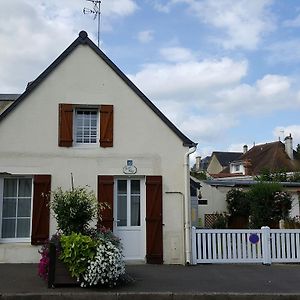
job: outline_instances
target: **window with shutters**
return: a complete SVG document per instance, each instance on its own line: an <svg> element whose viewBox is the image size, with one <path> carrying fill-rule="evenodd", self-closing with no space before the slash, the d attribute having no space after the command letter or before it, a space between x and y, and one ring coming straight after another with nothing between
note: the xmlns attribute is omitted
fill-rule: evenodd
<svg viewBox="0 0 300 300"><path fill-rule="evenodd" d="M0 238L2 242L29 242L31 234L32 205L33 185L33 180L29 177L11 177L7 178L0 178Z"/></svg>
<svg viewBox="0 0 300 300"><path fill-rule="evenodd" d="M59 104L58 143L59 147L69 147L85 145L94 145L102 147L113 147L113 105L101 105L97 106L93 105L77 105L62 103Z"/></svg>

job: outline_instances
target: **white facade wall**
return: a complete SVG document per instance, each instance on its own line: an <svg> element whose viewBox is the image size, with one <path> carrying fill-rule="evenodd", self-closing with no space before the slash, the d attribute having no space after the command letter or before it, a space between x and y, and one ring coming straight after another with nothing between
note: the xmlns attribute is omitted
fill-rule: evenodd
<svg viewBox="0 0 300 300"><path fill-rule="evenodd" d="M137 169L136 176L159 175L163 177L163 230L164 262L168 264L174 263L179 264L184 263L183 212L183 200L180 194L166 194L166 192L179 192L184 193L184 154L188 151L188 147L184 147L180 138L163 123L159 117L124 83L94 51L87 46L80 45L22 102L0 124L0 172L6 172L14 174L52 174L52 191L60 186L64 189L69 189L71 185L70 173L73 174L75 186L89 185L93 191L97 192L97 175L124 175L122 171L127 159L132 159ZM110 148L102 148L98 146L65 148L58 146L58 103L87 104L95 105L106 104L114 104L114 146ZM21 244L0 244L0 262L38 262L37 247ZM52 217L50 229L52 234L56 231L56 224ZM14 249L20 249L23 254L16 257Z"/></svg>
<svg viewBox="0 0 300 300"><path fill-rule="evenodd" d="M198 216L200 220L199 225L202 227L204 227L205 214L220 213L225 212L227 211L226 202L226 193L228 192L228 188L220 187L217 188L205 183L205 182L201 181L200 183L201 185L200 192L201 190L202 200L207 200L207 205L198 205Z"/></svg>

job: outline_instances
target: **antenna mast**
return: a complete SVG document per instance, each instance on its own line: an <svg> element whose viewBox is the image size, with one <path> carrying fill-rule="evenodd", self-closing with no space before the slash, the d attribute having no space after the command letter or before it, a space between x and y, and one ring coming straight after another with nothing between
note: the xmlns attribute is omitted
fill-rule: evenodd
<svg viewBox="0 0 300 300"><path fill-rule="evenodd" d="M98 27L97 34L98 38L97 43L99 49L100 47L100 25L101 7L101 0L87 0L85 1L91 2L95 5L94 6L92 9L86 8L83 9L83 13L86 14L91 14L95 17L93 17L94 21L97 17L97 20Z"/></svg>

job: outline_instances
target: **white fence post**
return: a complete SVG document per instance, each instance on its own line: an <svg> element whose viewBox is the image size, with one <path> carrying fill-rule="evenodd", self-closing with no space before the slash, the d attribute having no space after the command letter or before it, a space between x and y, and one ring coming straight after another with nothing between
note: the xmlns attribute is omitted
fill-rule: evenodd
<svg viewBox="0 0 300 300"><path fill-rule="evenodd" d="M192 260L191 264L194 265L198 264L197 263L197 255L196 238L196 229L193 225L192 230L192 235L191 233L192 239Z"/></svg>
<svg viewBox="0 0 300 300"><path fill-rule="evenodd" d="M271 265L271 254L270 237L270 228L267 226L263 226L262 228L261 226L262 234L262 250L263 260L263 264L267 265Z"/></svg>

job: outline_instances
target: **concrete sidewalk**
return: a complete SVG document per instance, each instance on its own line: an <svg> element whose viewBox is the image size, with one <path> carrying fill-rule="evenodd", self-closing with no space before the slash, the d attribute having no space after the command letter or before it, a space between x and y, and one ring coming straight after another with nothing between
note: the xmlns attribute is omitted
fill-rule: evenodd
<svg viewBox="0 0 300 300"><path fill-rule="evenodd" d="M157 265L127 265L127 272L135 279L134 283L113 289L86 289L75 287L48 289L45 282L37 276L37 264L0 264L0 299L54 299L58 297L65 299L143 299L214 299L300 299L300 265L274 265L270 266L256 265L200 265L187 267L183 266Z"/></svg>

